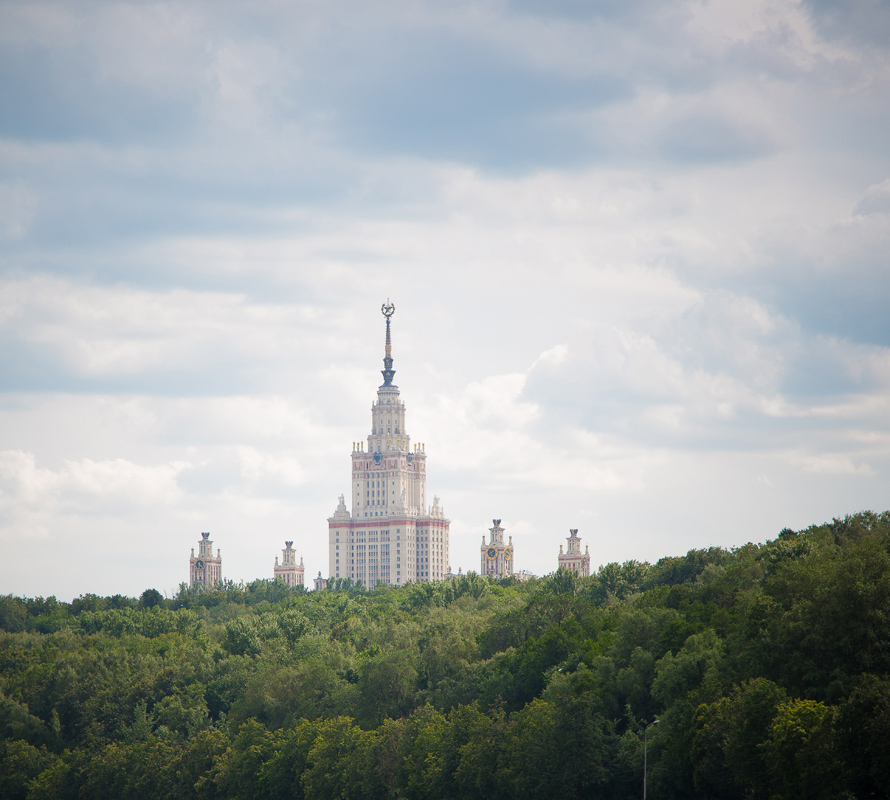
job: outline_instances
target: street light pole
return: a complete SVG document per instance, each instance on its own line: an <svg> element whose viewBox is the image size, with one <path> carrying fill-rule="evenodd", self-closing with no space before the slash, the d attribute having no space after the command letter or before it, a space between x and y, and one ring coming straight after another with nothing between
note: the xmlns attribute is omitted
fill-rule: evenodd
<svg viewBox="0 0 890 800"><path fill-rule="evenodd" d="M649 726L652 725L658 724L660 720L656 719L649 723L644 726L644 769L643 792L643 800L646 800L647 796L647 731Z"/></svg>

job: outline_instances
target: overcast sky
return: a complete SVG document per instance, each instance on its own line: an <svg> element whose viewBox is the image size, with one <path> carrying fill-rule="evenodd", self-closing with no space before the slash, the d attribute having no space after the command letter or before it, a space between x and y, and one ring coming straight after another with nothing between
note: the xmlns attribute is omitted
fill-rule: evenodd
<svg viewBox="0 0 890 800"><path fill-rule="evenodd" d="M85 593L137 595L150 586L171 594L188 576L188 553L209 530L229 579L268 577L285 539L293 539L310 577L327 572L327 518L349 488L351 443L367 436L383 357L382 301L393 300L394 363L412 440L427 445L429 496L438 495L451 522L451 566L478 570L481 537L497 516L514 539L517 566L542 575L555 569L559 545L575 526L596 564L680 554L694 547L741 545L859 510L890 508L890 6L886 0L675 2L663 0L514 0L358 2L22 2L0 3L0 592L70 598Z"/></svg>

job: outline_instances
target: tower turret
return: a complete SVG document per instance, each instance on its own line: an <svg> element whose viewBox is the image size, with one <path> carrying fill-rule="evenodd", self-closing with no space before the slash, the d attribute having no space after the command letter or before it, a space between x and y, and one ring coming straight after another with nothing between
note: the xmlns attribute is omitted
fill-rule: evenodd
<svg viewBox="0 0 890 800"><path fill-rule="evenodd" d="M190 586L211 587L222 580L220 550L214 558L212 547L213 542L209 538L210 532L202 532L199 544L199 551L196 557L192 547L190 559Z"/></svg>
<svg viewBox="0 0 890 800"><path fill-rule="evenodd" d="M280 565L276 556L273 572L273 577L276 579L281 578L289 587L304 586L304 568L302 556L298 565L296 559L296 553L293 547L293 541L285 541L285 549L282 550L282 561Z"/></svg>
<svg viewBox="0 0 890 800"><path fill-rule="evenodd" d="M563 551L563 546L560 544L560 552L558 558L558 568L568 569L579 575L586 577L590 575L590 559L588 549L582 554L580 547L582 542L578 536L578 529L570 529L570 536L566 538L567 544L565 554Z"/></svg>
<svg viewBox="0 0 890 800"><path fill-rule="evenodd" d="M500 578L512 576L514 560L513 555L512 536L509 537L508 542L504 544L504 529L501 525L501 519L493 519L493 527L489 529L490 539L486 544L484 534L481 549L481 561L480 574Z"/></svg>

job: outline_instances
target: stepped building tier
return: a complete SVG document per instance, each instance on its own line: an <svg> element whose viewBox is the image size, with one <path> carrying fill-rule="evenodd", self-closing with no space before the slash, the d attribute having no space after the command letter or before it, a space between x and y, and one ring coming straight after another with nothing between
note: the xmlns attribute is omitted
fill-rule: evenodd
<svg viewBox="0 0 890 800"><path fill-rule="evenodd" d="M558 559L558 568L570 570L581 576L590 576L590 558L588 549L585 545L584 553L581 552L581 541L578 535L578 529L570 529L570 535L567 539L567 548L565 554L561 544Z"/></svg>
<svg viewBox="0 0 890 800"><path fill-rule="evenodd" d="M222 580L220 552L218 548L215 558L212 553L212 542L209 538L209 532L202 532L199 544L199 552L197 557L192 547L190 561L190 586L211 587Z"/></svg>
<svg viewBox="0 0 890 800"><path fill-rule="evenodd" d="M349 578L366 586L380 584L403 585L410 581L443 580L448 570L449 556L449 523L437 497L427 506L426 477L427 458L424 445L412 443L406 427L406 408L394 379L391 337L391 319L396 308L388 302L381 308L386 321L386 331L383 379L371 408L371 431L365 442L354 442L352 446L352 486L349 501L341 494L335 514L329 518L329 578Z"/></svg>
<svg viewBox="0 0 890 800"><path fill-rule="evenodd" d="M289 587L304 586L304 566L302 556L298 565L296 559L296 553L292 546L293 541L285 541L286 548L282 550L282 562L280 565L276 556L273 572L274 579L281 578Z"/></svg>
<svg viewBox="0 0 890 800"><path fill-rule="evenodd" d="M493 527L489 529L490 541L486 543L484 534L482 538L480 575L498 578L512 577L513 572L514 555L511 535L508 542L504 544L504 528L500 526L501 519L493 519Z"/></svg>

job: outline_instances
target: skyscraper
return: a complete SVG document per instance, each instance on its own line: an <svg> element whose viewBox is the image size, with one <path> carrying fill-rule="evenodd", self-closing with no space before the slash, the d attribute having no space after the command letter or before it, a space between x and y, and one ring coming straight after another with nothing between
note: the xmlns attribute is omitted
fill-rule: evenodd
<svg viewBox="0 0 890 800"><path fill-rule="evenodd" d="M386 331L383 379L371 408L371 431L365 442L354 442L352 449L352 489L348 507L343 494L333 516L329 518L329 575L333 578L349 578L371 587L380 582L402 586L405 582L443 579L448 569L449 551L449 524L436 496L427 507L425 446L421 444L412 445L406 430L406 410L394 378L391 337L391 320L396 307L388 301L381 309L386 321Z"/></svg>

